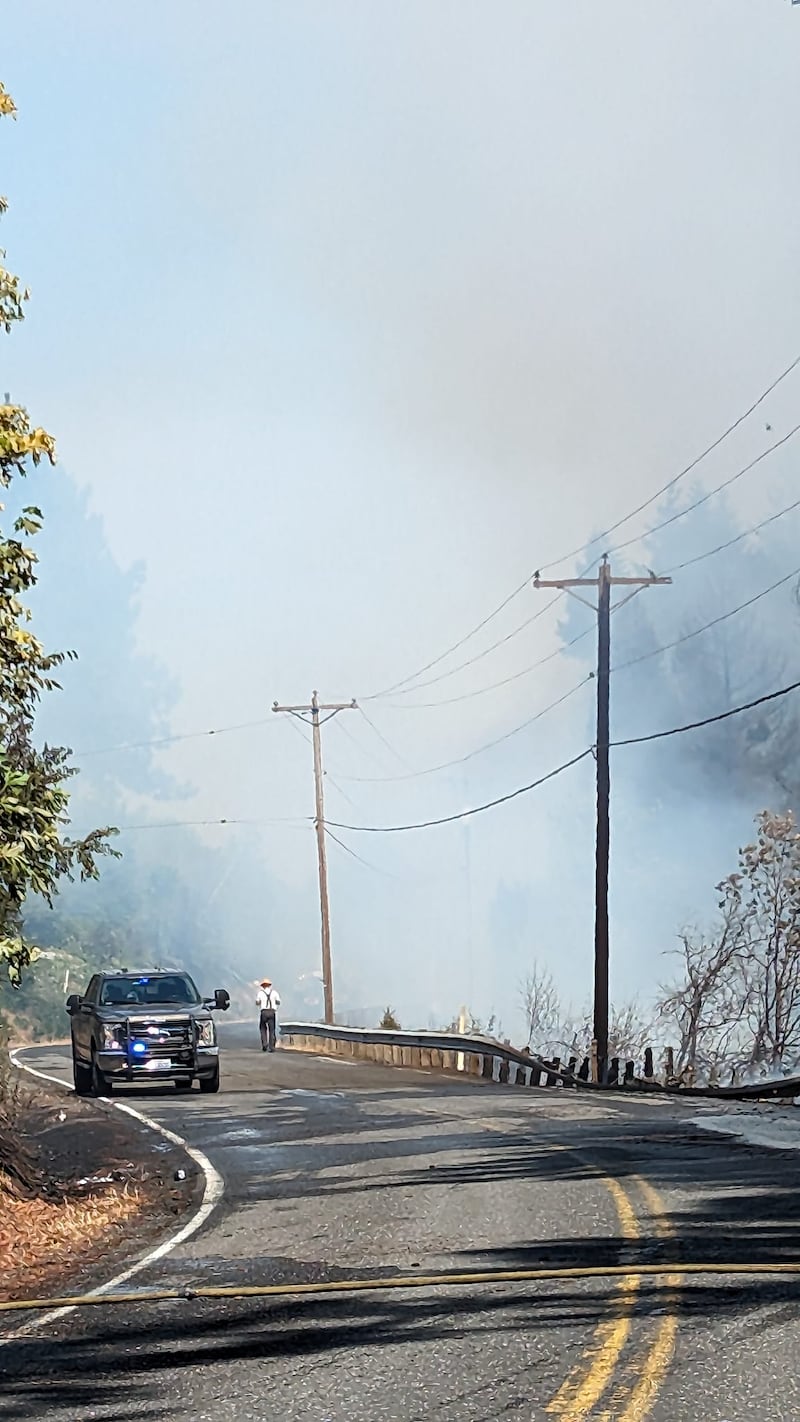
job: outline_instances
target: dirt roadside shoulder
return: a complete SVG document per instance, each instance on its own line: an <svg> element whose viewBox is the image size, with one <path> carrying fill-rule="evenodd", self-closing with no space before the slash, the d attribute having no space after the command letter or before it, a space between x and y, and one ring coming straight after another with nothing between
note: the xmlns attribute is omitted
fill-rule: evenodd
<svg viewBox="0 0 800 1422"><path fill-rule="evenodd" d="M88 1291L181 1226L179 1221L201 1202L205 1182L202 1173L186 1152L132 1117L45 1082L14 1081L4 1108L0 1104L0 1301Z"/></svg>

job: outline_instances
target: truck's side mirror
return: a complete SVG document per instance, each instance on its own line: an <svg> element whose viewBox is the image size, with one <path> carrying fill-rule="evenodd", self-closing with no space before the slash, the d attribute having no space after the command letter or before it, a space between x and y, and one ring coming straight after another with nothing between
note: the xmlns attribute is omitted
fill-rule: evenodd
<svg viewBox="0 0 800 1422"><path fill-rule="evenodd" d="M226 1011L230 1008L230 995L225 989L216 989L214 996L214 1005L217 1010Z"/></svg>
<svg viewBox="0 0 800 1422"><path fill-rule="evenodd" d="M66 1010L68 1014L73 1015L80 1011L82 1000L81 996L77 994L72 994L67 998L66 1005Z"/></svg>

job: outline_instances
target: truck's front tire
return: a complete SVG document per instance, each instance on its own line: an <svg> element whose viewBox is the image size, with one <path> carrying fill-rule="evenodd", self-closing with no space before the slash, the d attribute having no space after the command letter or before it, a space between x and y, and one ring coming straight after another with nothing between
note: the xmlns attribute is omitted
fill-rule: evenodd
<svg viewBox="0 0 800 1422"><path fill-rule="evenodd" d="M83 1064L78 1060L74 1047L73 1048L72 1057L74 1086L76 1095L81 1096L91 1095L93 1088L93 1077L92 1068Z"/></svg>
<svg viewBox="0 0 800 1422"><path fill-rule="evenodd" d="M99 1069L94 1051L92 1055L91 1078L91 1086L92 1094L97 1098L105 1098L111 1095L112 1088L111 1083L104 1073Z"/></svg>
<svg viewBox="0 0 800 1422"><path fill-rule="evenodd" d="M209 1076L199 1078L199 1084L201 1092L206 1093L217 1093L220 1088L220 1071L218 1063L213 1074Z"/></svg>

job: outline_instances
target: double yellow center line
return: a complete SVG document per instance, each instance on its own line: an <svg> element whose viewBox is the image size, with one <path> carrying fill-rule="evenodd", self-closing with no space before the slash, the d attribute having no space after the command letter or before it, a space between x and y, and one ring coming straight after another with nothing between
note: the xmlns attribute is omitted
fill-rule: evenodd
<svg viewBox="0 0 800 1422"><path fill-rule="evenodd" d="M610 1317L596 1327L591 1347L547 1406L546 1411L563 1422L580 1422L593 1417L599 1422L644 1422L651 1411L672 1359L676 1342L678 1322L671 1295L666 1291L667 1312L660 1320L654 1337L635 1353L619 1370L628 1343L642 1276L633 1271L621 1279L616 1289ZM639 1222L631 1197L618 1181L592 1164L591 1168L611 1194L624 1238L635 1245L642 1238ZM639 1176L631 1176L629 1181L641 1194L658 1233L666 1240L671 1232L660 1195L650 1183ZM674 1288L679 1282L678 1275L668 1275L667 1289ZM617 1387L611 1387L618 1376Z"/></svg>

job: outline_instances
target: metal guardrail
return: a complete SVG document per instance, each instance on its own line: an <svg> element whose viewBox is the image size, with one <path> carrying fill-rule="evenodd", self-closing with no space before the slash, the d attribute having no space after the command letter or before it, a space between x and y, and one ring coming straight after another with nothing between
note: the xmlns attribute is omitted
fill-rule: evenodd
<svg viewBox="0 0 800 1422"><path fill-rule="evenodd" d="M498 1082L529 1086L561 1085L599 1090L636 1084L631 1063L626 1063L626 1074L604 1083L594 1082L583 1076L576 1069L564 1068L558 1059L550 1060L484 1036L446 1033L393 1031L332 1026L322 1023L285 1023L281 1024L281 1038L290 1046L309 1041L317 1041L332 1048L339 1044L348 1044L353 1048L351 1055L395 1065L458 1071Z"/></svg>
<svg viewBox="0 0 800 1422"><path fill-rule="evenodd" d="M550 1060L484 1036L447 1033L392 1031L334 1026L322 1023L284 1023L280 1026L281 1038L287 1046L318 1042L334 1052L337 1044L347 1044L352 1050L343 1054L392 1065L458 1072L497 1082L530 1087L560 1086L593 1091L624 1090L645 1094L654 1093L697 1098L749 1100L800 1097L800 1076L739 1086L692 1086L658 1080L655 1075L637 1074L635 1062L611 1059L607 1080L599 1082L589 1079L589 1061L572 1058L566 1067L558 1058Z"/></svg>

